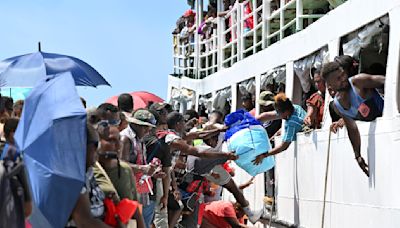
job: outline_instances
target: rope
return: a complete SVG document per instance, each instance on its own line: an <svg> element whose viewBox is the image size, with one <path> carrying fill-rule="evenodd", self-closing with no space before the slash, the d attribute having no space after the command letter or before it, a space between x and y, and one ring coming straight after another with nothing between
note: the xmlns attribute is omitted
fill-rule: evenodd
<svg viewBox="0 0 400 228"><path fill-rule="evenodd" d="M327 152L326 170L325 175L324 193L323 205L322 214L322 221L321 228L324 228L325 209L326 201L327 186L328 178L329 163L330 159L330 152L331 134L331 130L329 129L328 145Z"/></svg>

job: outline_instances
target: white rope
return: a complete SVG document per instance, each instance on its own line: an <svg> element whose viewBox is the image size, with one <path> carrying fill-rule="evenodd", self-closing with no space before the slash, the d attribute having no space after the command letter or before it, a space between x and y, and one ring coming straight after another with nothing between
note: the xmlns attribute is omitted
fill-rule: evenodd
<svg viewBox="0 0 400 228"><path fill-rule="evenodd" d="M327 152L326 170L325 175L324 192L323 206L322 213L322 221L321 228L324 228L325 210L326 200L327 187L328 177L329 166L330 156L330 150L331 134L331 130L329 129L328 145Z"/></svg>

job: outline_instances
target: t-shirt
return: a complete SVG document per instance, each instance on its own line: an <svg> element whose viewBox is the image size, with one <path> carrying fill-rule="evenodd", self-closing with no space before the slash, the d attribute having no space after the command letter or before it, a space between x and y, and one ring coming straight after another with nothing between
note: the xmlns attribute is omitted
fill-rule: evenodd
<svg viewBox="0 0 400 228"><path fill-rule="evenodd" d="M102 219L104 215L105 210L103 200L104 202L105 196L103 192L98 185L94 176L92 168L89 168L86 174L86 183L81 192L81 194L89 193L89 199L91 206L90 205L91 210L91 214L94 218L98 218Z"/></svg>
<svg viewBox="0 0 400 228"><path fill-rule="evenodd" d="M294 107L294 111L287 121L286 119L286 121L284 127L284 133L282 139L282 141L287 142L291 142L296 140L296 135L302 128L303 122L304 124L304 119L306 115L306 113L302 107L298 105L293 105Z"/></svg>
<svg viewBox="0 0 400 228"><path fill-rule="evenodd" d="M315 128L320 128L323 120L324 108L324 98L320 92L315 92L306 102L307 106L312 106L317 110L316 115L311 117L312 119L312 127Z"/></svg>
<svg viewBox="0 0 400 228"><path fill-rule="evenodd" d="M215 201L206 204L204 210L203 221L206 220L207 226L207 227L214 228L229 228L231 227L228 222L226 222L225 218L237 218L236 216L236 212L232 203L231 202L219 201Z"/></svg>
<svg viewBox="0 0 400 228"><path fill-rule="evenodd" d="M163 168L171 167L172 165L172 156L170 152L170 150L169 143L168 145L165 141L165 137L158 139L156 135L154 134L149 134L143 138L143 142L145 143L147 152L147 163L151 162L153 158L158 158L160 161ZM150 199L154 201L155 199L156 201L156 185L157 183L155 178L152 178L154 184L153 187L153 195L150 195Z"/></svg>
<svg viewBox="0 0 400 228"><path fill-rule="evenodd" d="M114 167L110 169L105 169L112 183L117 191L120 198L121 199L127 198L131 200L137 200L137 195L135 181L131 168L128 163L121 161L120 162L120 177L118 174L118 167Z"/></svg>
<svg viewBox="0 0 400 228"><path fill-rule="evenodd" d="M263 123L263 126L264 128L267 132L269 138L270 138L281 128L282 124L282 120L280 119L277 120L267 121Z"/></svg>
<svg viewBox="0 0 400 228"><path fill-rule="evenodd" d="M104 194L108 196L110 194L116 194L118 193L108 175L104 169L99 162L96 162L92 169L93 170L93 174L96 180L97 184L104 193Z"/></svg>
<svg viewBox="0 0 400 228"><path fill-rule="evenodd" d="M165 138L158 139L155 135L148 135L143 138L143 142L145 143L147 152L147 164L148 162L149 164L154 157L159 158L163 167L171 167L172 155L171 157L170 149L169 145L165 142Z"/></svg>

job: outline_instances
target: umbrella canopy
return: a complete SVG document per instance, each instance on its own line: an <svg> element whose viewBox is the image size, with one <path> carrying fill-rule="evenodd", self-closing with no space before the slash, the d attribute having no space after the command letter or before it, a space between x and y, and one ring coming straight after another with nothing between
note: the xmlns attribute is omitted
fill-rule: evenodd
<svg viewBox="0 0 400 228"><path fill-rule="evenodd" d="M14 136L17 146L24 156L32 191L34 206L33 214L30 219L33 227L64 227L74 207L85 181L86 141L86 113L77 93L71 73L67 72L59 75L51 76L47 79L42 81L34 88L29 96L25 101L22 116Z"/></svg>
<svg viewBox="0 0 400 228"><path fill-rule="evenodd" d="M134 102L134 110L141 108L146 108L150 101L151 102L163 102L164 100L156 95L152 93L143 91L139 91L135 92L132 92L128 94L132 95ZM117 106L118 95L116 96L110 97L106 102L114 105Z"/></svg>
<svg viewBox="0 0 400 228"><path fill-rule="evenodd" d="M46 75L53 75L65 72L71 72L76 85L97 87L99 85L110 85L95 69L88 64L77 58L65 55L41 52L39 52L13 57L0 62L0 87L31 87L35 86L37 82L46 77Z"/></svg>

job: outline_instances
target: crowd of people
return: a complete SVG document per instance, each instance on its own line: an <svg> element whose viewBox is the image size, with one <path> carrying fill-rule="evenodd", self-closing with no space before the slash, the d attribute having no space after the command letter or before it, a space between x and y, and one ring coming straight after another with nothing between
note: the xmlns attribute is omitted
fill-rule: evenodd
<svg viewBox="0 0 400 228"><path fill-rule="evenodd" d="M116 203L129 200L132 213L131 219L135 221L137 227L247 227L245 220L255 223L263 216L263 211L252 210L242 190L251 185L253 180L240 184L233 181L234 171L229 162L238 159L234 151L223 151L222 146L227 128L224 124L224 114L218 110L211 111L208 116L200 116L195 110L189 110L184 113L175 112L168 103L151 103L148 107L135 110L132 95L122 93L118 98L118 106L104 103L93 109L87 109L87 122L86 183L83 187L66 227L127 227L120 217L115 218L116 223L110 224L106 218L110 202ZM321 69L312 70L316 91L307 99L305 107L293 103L284 93L266 90L259 95L260 114L256 115L253 97L248 95L243 98L243 107L262 123L273 145L271 150L257 156L252 162L256 165L260 164L265 158L285 151L296 138L296 134L306 127L313 129L321 128L324 118L326 88L334 100L328 104L332 122L331 128L333 132L346 125L358 166L368 175L368 167L360 153L360 136L355 120L371 121L383 114L383 99L377 89L382 89L385 81L384 75L358 74L356 61L348 56L339 56L332 62L324 64ZM2 96L0 114L1 158L3 162L16 162L24 157L19 153L13 137L23 108L23 101L14 102L11 98ZM20 186L25 191L19 191L22 206L18 209L20 217L28 217L32 210L32 202L25 179L19 177ZM222 201L221 194L223 187L235 197L235 202ZM274 144L274 138L282 132L281 143ZM273 169L268 174L273 189ZM82 98L82 104L86 109L86 101ZM282 120L285 120L282 131Z"/></svg>

